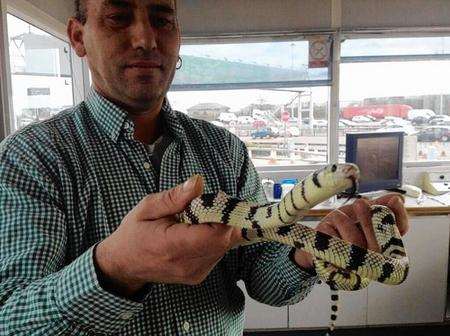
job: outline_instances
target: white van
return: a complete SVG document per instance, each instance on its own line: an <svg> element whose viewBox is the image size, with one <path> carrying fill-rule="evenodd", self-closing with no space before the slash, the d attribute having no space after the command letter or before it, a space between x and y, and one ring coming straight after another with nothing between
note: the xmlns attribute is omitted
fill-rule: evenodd
<svg viewBox="0 0 450 336"><path fill-rule="evenodd" d="M237 118L235 114L233 113L227 112L223 112L219 114L218 120L225 123L236 122L237 120Z"/></svg>
<svg viewBox="0 0 450 336"><path fill-rule="evenodd" d="M434 116L435 116L435 112L429 109L412 109L408 111L408 117L406 117L410 120L412 120L418 117L422 117L428 119L429 119Z"/></svg>
<svg viewBox="0 0 450 336"><path fill-rule="evenodd" d="M237 119L238 124L254 124L252 123L256 120L253 117L249 116L239 116Z"/></svg>

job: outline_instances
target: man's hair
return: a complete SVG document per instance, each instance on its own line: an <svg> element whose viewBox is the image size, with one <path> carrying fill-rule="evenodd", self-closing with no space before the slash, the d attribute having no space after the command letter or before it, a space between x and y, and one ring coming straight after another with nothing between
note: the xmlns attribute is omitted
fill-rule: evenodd
<svg viewBox="0 0 450 336"><path fill-rule="evenodd" d="M87 13L86 4L86 0L75 0L75 17L78 21L84 25L86 23L87 19Z"/></svg>

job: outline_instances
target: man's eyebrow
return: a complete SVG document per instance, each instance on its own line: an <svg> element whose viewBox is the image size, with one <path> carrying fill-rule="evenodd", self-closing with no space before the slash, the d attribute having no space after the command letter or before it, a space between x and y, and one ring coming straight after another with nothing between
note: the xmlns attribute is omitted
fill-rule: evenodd
<svg viewBox="0 0 450 336"><path fill-rule="evenodd" d="M151 12L161 12L169 14L174 14L175 12L174 8L170 7L172 6L161 4L153 4L155 5L150 5L150 8Z"/></svg>
<svg viewBox="0 0 450 336"><path fill-rule="evenodd" d="M128 8L131 7L131 3L125 0L104 0L102 4L103 9L104 8L111 7Z"/></svg>
<svg viewBox="0 0 450 336"><path fill-rule="evenodd" d="M126 0L104 0L102 6L103 8L112 7L117 7L125 9L128 8L133 7L133 4ZM153 4L149 6L149 7L152 12L160 12L170 14L175 14L175 10L170 5L160 4Z"/></svg>

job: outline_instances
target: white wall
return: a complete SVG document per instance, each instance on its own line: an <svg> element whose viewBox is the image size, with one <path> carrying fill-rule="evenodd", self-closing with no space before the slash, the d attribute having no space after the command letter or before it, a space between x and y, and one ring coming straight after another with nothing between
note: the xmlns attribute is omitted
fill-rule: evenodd
<svg viewBox="0 0 450 336"><path fill-rule="evenodd" d="M450 26L450 0L342 0L342 26L345 28L355 28L368 27L372 28L393 27L418 27L441 26Z"/></svg>
<svg viewBox="0 0 450 336"><path fill-rule="evenodd" d="M450 26L450 0L275 0L178 0L179 6L179 14L184 36L235 34L250 32L305 31L303 30L331 29L332 23L332 8L342 9L335 17L342 17L342 25L343 29L368 28L373 28ZM65 24L67 19L73 12L73 0L26 0Z"/></svg>
<svg viewBox="0 0 450 336"><path fill-rule="evenodd" d="M280 0L276 1L270 0L207 0L179 0L179 14L184 36L195 36L207 34L211 35L229 33L280 31L323 29L329 28L331 23L331 0Z"/></svg>
<svg viewBox="0 0 450 336"><path fill-rule="evenodd" d="M189 36L225 34L235 34L247 32L286 31L299 30L332 29L332 17L337 20L341 19L341 27L345 29L366 28L374 28L450 26L450 0L276 0L224 0L179 0L180 6L180 17L183 29L183 35ZM333 16L332 9L336 11Z"/></svg>
<svg viewBox="0 0 450 336"><path fill-rule="evenodd" d="M70 17L74 11L73 0L25 0L27 1L48 14L64 24L67 22L68 17Z"/></svg>

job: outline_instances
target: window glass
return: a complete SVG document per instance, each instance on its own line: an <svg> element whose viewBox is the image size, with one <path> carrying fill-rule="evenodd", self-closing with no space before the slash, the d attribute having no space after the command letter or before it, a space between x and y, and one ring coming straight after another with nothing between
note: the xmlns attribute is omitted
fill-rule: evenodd
<svg viewBox="0 0 450 336"><path fill-rule="evenodd" d="M69 44L22 20L8 13L7 19L11 74L13 111L12 112L16 130L35 121L45 120L63 109L73 105L72 74L70 63L70 48Z"/></svg>
<svg viewBox="0 0 450 336"><path fill-rule="evenodd" d="M177 85L196 84L227 84L291 82L319 80L329 80L329 68L309 68L309 41L290 41L288 42L275 42L253 43L196 45L183 45L180 52L183 62L183 66L176 74L173 85L175 89Z"/></svg>
<svg viewBox="0 0 450 336"><path fill-rule="evenodd" d="M339 123L340 147L340 161L345 159L345 133L350 132L376 132L403 131L405 134L404 161L417 161L450 160L450 88L448 84L448 79L450 75L450 60L431 60L420 61L370 62L347 63L341 64L340 91L340 119ZM427 41L430 41L429 49L435 46L436 38L422 38L423 50L427 48ZM359 41L360 46L369 45L372 40ZM344 41L344 47L348 43L355 46L354 41ZM365 50L357 50L353 53L364 54ZM402 45L406 45L407 39L401 39ZM410 52L416 53L417 49Z"/></svg>
<svg viewBox="0 0 450 336"><path fill-rule="evenodd" d="M248 147L250 156L256 166L299 165L322 163L327 162L327 137L329 94L329 86L314 86L318 85L329 85L329 68L309 68L309 41L284 42L194 45L183 45L180 52L183 62L182 68L176 72L175 80L168 95L172 107L193 117L206 120L225 128L240 137ZM319 80L326 82L313 85L309 84Z"/></svg>
<svg viewBox="0 0 450 336"><path fill-rule="evenodd" d="M342 57L374 56L405 55L435 55L450 54L450 37L421 37L419 38L393 38L371 39L359 39L347 40L342 44L341 53Z"/></svg>
<svg viewBox="0 0 450 336"><path fill-rule="evenodd" d="M173 108L196 118L207 120L218 126L225 128L241 138L246 144L255 166L282 165L299 165L323 163L327 161L327 127L329 87L320 87L316 88L305 88L242 90L203 91L169 92L169 99Z"/></svg>

